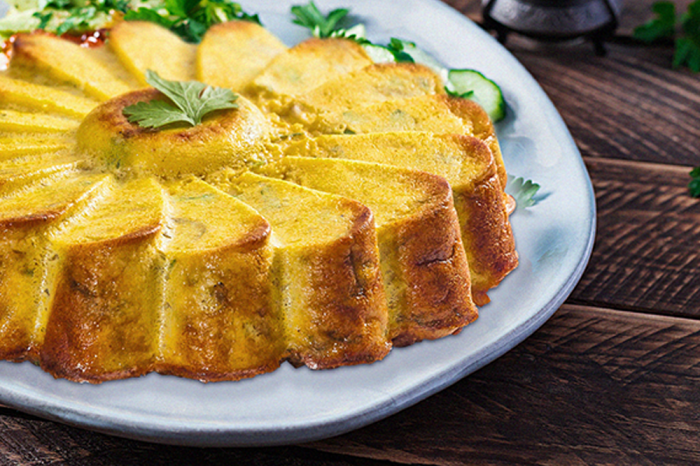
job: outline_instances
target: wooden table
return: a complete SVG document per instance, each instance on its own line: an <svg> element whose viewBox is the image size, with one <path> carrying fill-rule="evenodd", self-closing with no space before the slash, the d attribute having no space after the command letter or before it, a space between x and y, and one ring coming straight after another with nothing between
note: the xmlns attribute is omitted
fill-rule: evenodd
<svg viewBox="0 0 700 466"><path fill-rule="evenodd" d="M298 446L246 449L197 449L155 445L101 435L32 417L0 405L0 465L215 464L308 465L404 464L439 465L474 464L502 465L519 464L608 464L619 465L700 464L700 200L688 197L689 167L700 165L700 75L670 68L673 52L671 44L647 46L630 40L632 28L650 17L650 0L628 0L616 38L609 44L607 57L594 56L591 45L543 46L512 36L507 46L543 86L567 123L581 151L593 181L598 209L598 229L594 251L584 276L568 300L540 330L502 358L434 396L381 422L333 439ZM472 18L479 20L479 0L445 0ZM684 8L690 0L675 1Z"/></svg>

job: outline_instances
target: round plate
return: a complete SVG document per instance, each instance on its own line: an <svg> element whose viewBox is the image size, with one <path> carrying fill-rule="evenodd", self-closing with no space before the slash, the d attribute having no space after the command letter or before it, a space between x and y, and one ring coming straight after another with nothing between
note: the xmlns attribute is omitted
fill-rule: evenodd
<svg viewBox="0 0 700 466"><path fill-rule="evenodd" d="M30 363L0 362L0 402L39 416L120 436L166 443L205 446L269 445L309 441L340 434L384 418L429 396L497 358L523 340L545 322L570 293L583 272L591 251L595 226L595 207L591 183L578 151L560 116L534 79L501 45L463 16L436 0L404 0L400 2L378 2L374 0L318 1L322 10L351 5L353 18L366 24L369 39L384 43L393 36L411 40L452 68L476 68L500 84L510 107L508 117L496 126L509 173L533 180L542 185L538 205L516 211L511 217L521 264L491 295L492 302L480 309L480 318L458 335L394 350L382 362L321 372L294 368L287 364L275 372L243 381L204 384L196 381L155 374L136 379L109 382L96 386L56 380ZM292 24L288 7L300 1L242 1L245 11L258 12L264 24L291 45L308 37L305 29Z"/></svg>

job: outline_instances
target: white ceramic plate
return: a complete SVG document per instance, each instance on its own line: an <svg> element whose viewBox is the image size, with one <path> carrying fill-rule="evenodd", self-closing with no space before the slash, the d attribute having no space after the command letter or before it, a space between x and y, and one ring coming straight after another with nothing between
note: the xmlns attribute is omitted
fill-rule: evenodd
<svg viewBox="0 0 700 466"><path fill-rule="evenodd" d="M208 446L270 445L314 440L346 432L386 417L429 396L492 361L522 341L546 321L570 293L583 272L592 248L595 225L595 207L591 184L577 148L557 111L531 76L504 48L470 21L437 0L410 0L379 2L375 0L317 0L323 10L351 5L354 17L367 25L369 39L386 42L391 37L410 39L452 68L476 68L500 84L510 107L509 115L497 128L509 173L533 179L542 185L541 201L534 207L514 213L512 219L521 265L491 294L492 303L482 308L479 319L457 336L394 350L383 362L322 372L283 366L279 371L240 382L201 383L158 374L94 386L56 380L29 363L0 362L0 402L40 416L121 436L167 443ZM252 0L241 2L247 11L260 13L263 23L291 45L307 37L305 30L290 23L289 6L304 1Z"/></svg>

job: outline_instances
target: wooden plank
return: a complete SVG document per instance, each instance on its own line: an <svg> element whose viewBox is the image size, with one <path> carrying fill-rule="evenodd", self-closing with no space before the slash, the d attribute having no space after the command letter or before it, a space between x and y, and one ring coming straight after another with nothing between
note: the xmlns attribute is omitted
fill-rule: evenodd
<svg viewBox="0 0 700 466"><path fill-rule="evenodd" d="M607 57L598 57L593 54L590 46L586 44L545 48L528 45L521 38L510 42L509 47L540 84L563 116L583 155L662 163L700 165L700 153L697 149L700 133L700 79L688 70L671 70L672 48L665 46L636 46L609 44Z"/></svg>
<svg viewBox="0 0 700 466"><path fill-rule="evenodd" d="M205 449L160 445L108 436L16 413L0 413L0 465L83 465L98 466L117 465L121 466L142 465L184 466L218 464L243 464L287 466L307 465L318 466L354 466L359 465L378 466L388 464L383 461L367 460L355 457L323 452L294 446L270 448L235 449L217 448Z"/></svg>
<svg viewBox="0 0 700 466"><path fill-rule="evenodd" d="M700 356L700 321L666 317L651 317L632 313L565 305L555 316L528 340L500 359L442 392L388 419L341 437L311 444L309 448L407 464L453 465L458 464L507 465L565 464L569 465L606 464L624 465L697 464L700 460L697 439L700 432Z"/></svg>
<svg viewBox="0 0 700 466"><path fill-rule="evenodd" d="M700 247L700 199L690 198L687 188L689 167L670 166L592 158L587 158L586 163L594 184L598 214L596 241L591 259L582 279L570 297L571 301L592 305L602 305L645 312L700 317Z"/></svg>

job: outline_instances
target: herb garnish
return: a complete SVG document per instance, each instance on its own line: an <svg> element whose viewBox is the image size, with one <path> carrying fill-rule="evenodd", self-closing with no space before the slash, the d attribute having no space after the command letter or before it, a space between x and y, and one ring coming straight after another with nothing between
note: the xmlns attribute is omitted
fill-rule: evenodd
<svg viewBox="0 0 700 466"><path fill-rule="evenodd" d="M330 38L335 31L337 38L340 28L337 28L339 22L348 15L350 9L342 8L333 10L327 15L323 15L312 0L308 4L304 5L291 6L291 12L295 17L292 22L295 24L305 27L311 30L314 37L321 38Z"/></svg>
<svg viewBox="0 0 700 466"><path fill-rule="evenodd" d="M238 108L235 102L237 96L229 89L214 87L195 81L180 82L163 79L155 72L148 70L146 74L146 79L149 84L167 96L171 101L155 100L148 102L140 102L125 108L123 112L129 122L136 123L145 128L156 128L175 123L187 123L193 126L200 124L205 115L216 110Z"/></svg>
<svg viewBox="0 0 700 466"><path fill-rule="evenodd" d="M538 203L535 197L540 188L540 185L530 180L526 180L521 177L509 177L508 183L507 185L509 194L513 196L516 201L516 206L525 208L533 206Z"/></svg>
<svg viewBox="0 0 700 466"><path fill-rule="evenodd" d="M29 32L39 28L59 35L66 33L78 34L110 26L123 13L125 20L137 20L153 22L170 29L186 41L196 43L200 42L205 32L215 24L232 20L245 20L260 23L259 17L244 12L239 4L229 0L43 0L26 2L19 0L9 0L13 7L8 15L0 20L0 36L7 38L16 32Z"/></svg>
<svg viewBox="0 0 700 466"><path fill-rule="evenodd" d="M473 96L474 94L474 90L470 90L465 92L459 92L451 89L447 86L444 87L446 93L451 97L455 97L467 99Z"/></svg>
<svg viewBox="0 0 700 466"><path fill-rule="evenodd" d="M173 31L186 41L194 43L199 43L208 29L215 24L232 20L243 20L255 22L260 24L260 20L257 14L253 15L244 12L240 4L227 0L165 0L163 7L141 7L127 12L124 17L125 20L142 20L156 23Z"/></svg>
<svg viewBox="0 0 700 466"><path fill-rule="evenodd" d="M415 58L406 52L406 45L411 46L414 48L416 47L414 43L406 41L396 38L391 38L387 48L391 51L394 56L397 63L404 62L411 63L415 63Z"/></svg>
<svg viewBox="0 0 700 466"><path fill-rule="evenodd" d="M687 12L678 17L674 3L667 1L657 2L653 4L652 8L657 17L638 27L634 31L634 37L645 42L651 42L661 39L675 39L675 50L672 68L678 68L685 65L694 72L700 72L700 0L696 0L688 6ZM679 23L680 28L676 28Z"/></svg>
<svg viewBox="0 0 700 466"><path fill-rule="evenodd" d="M695 167L697 168L692 169L690 173L691 179L690 183L688 185L689 192L692 197L700 198L700 167Z"/></svg>
<svg viewBox="0 0 700 466"><path fill-rule="evenodd" d="M11 9L7 16L0 20L0 36L6 38L17 32L28 32L38 29L61 35L66 33L79 34L89 31L102 28L112 21L112 17L116 12L125 13L129 7L129 0L55 0L32 2L22 2L15 0L10 2Z"/></svg>

